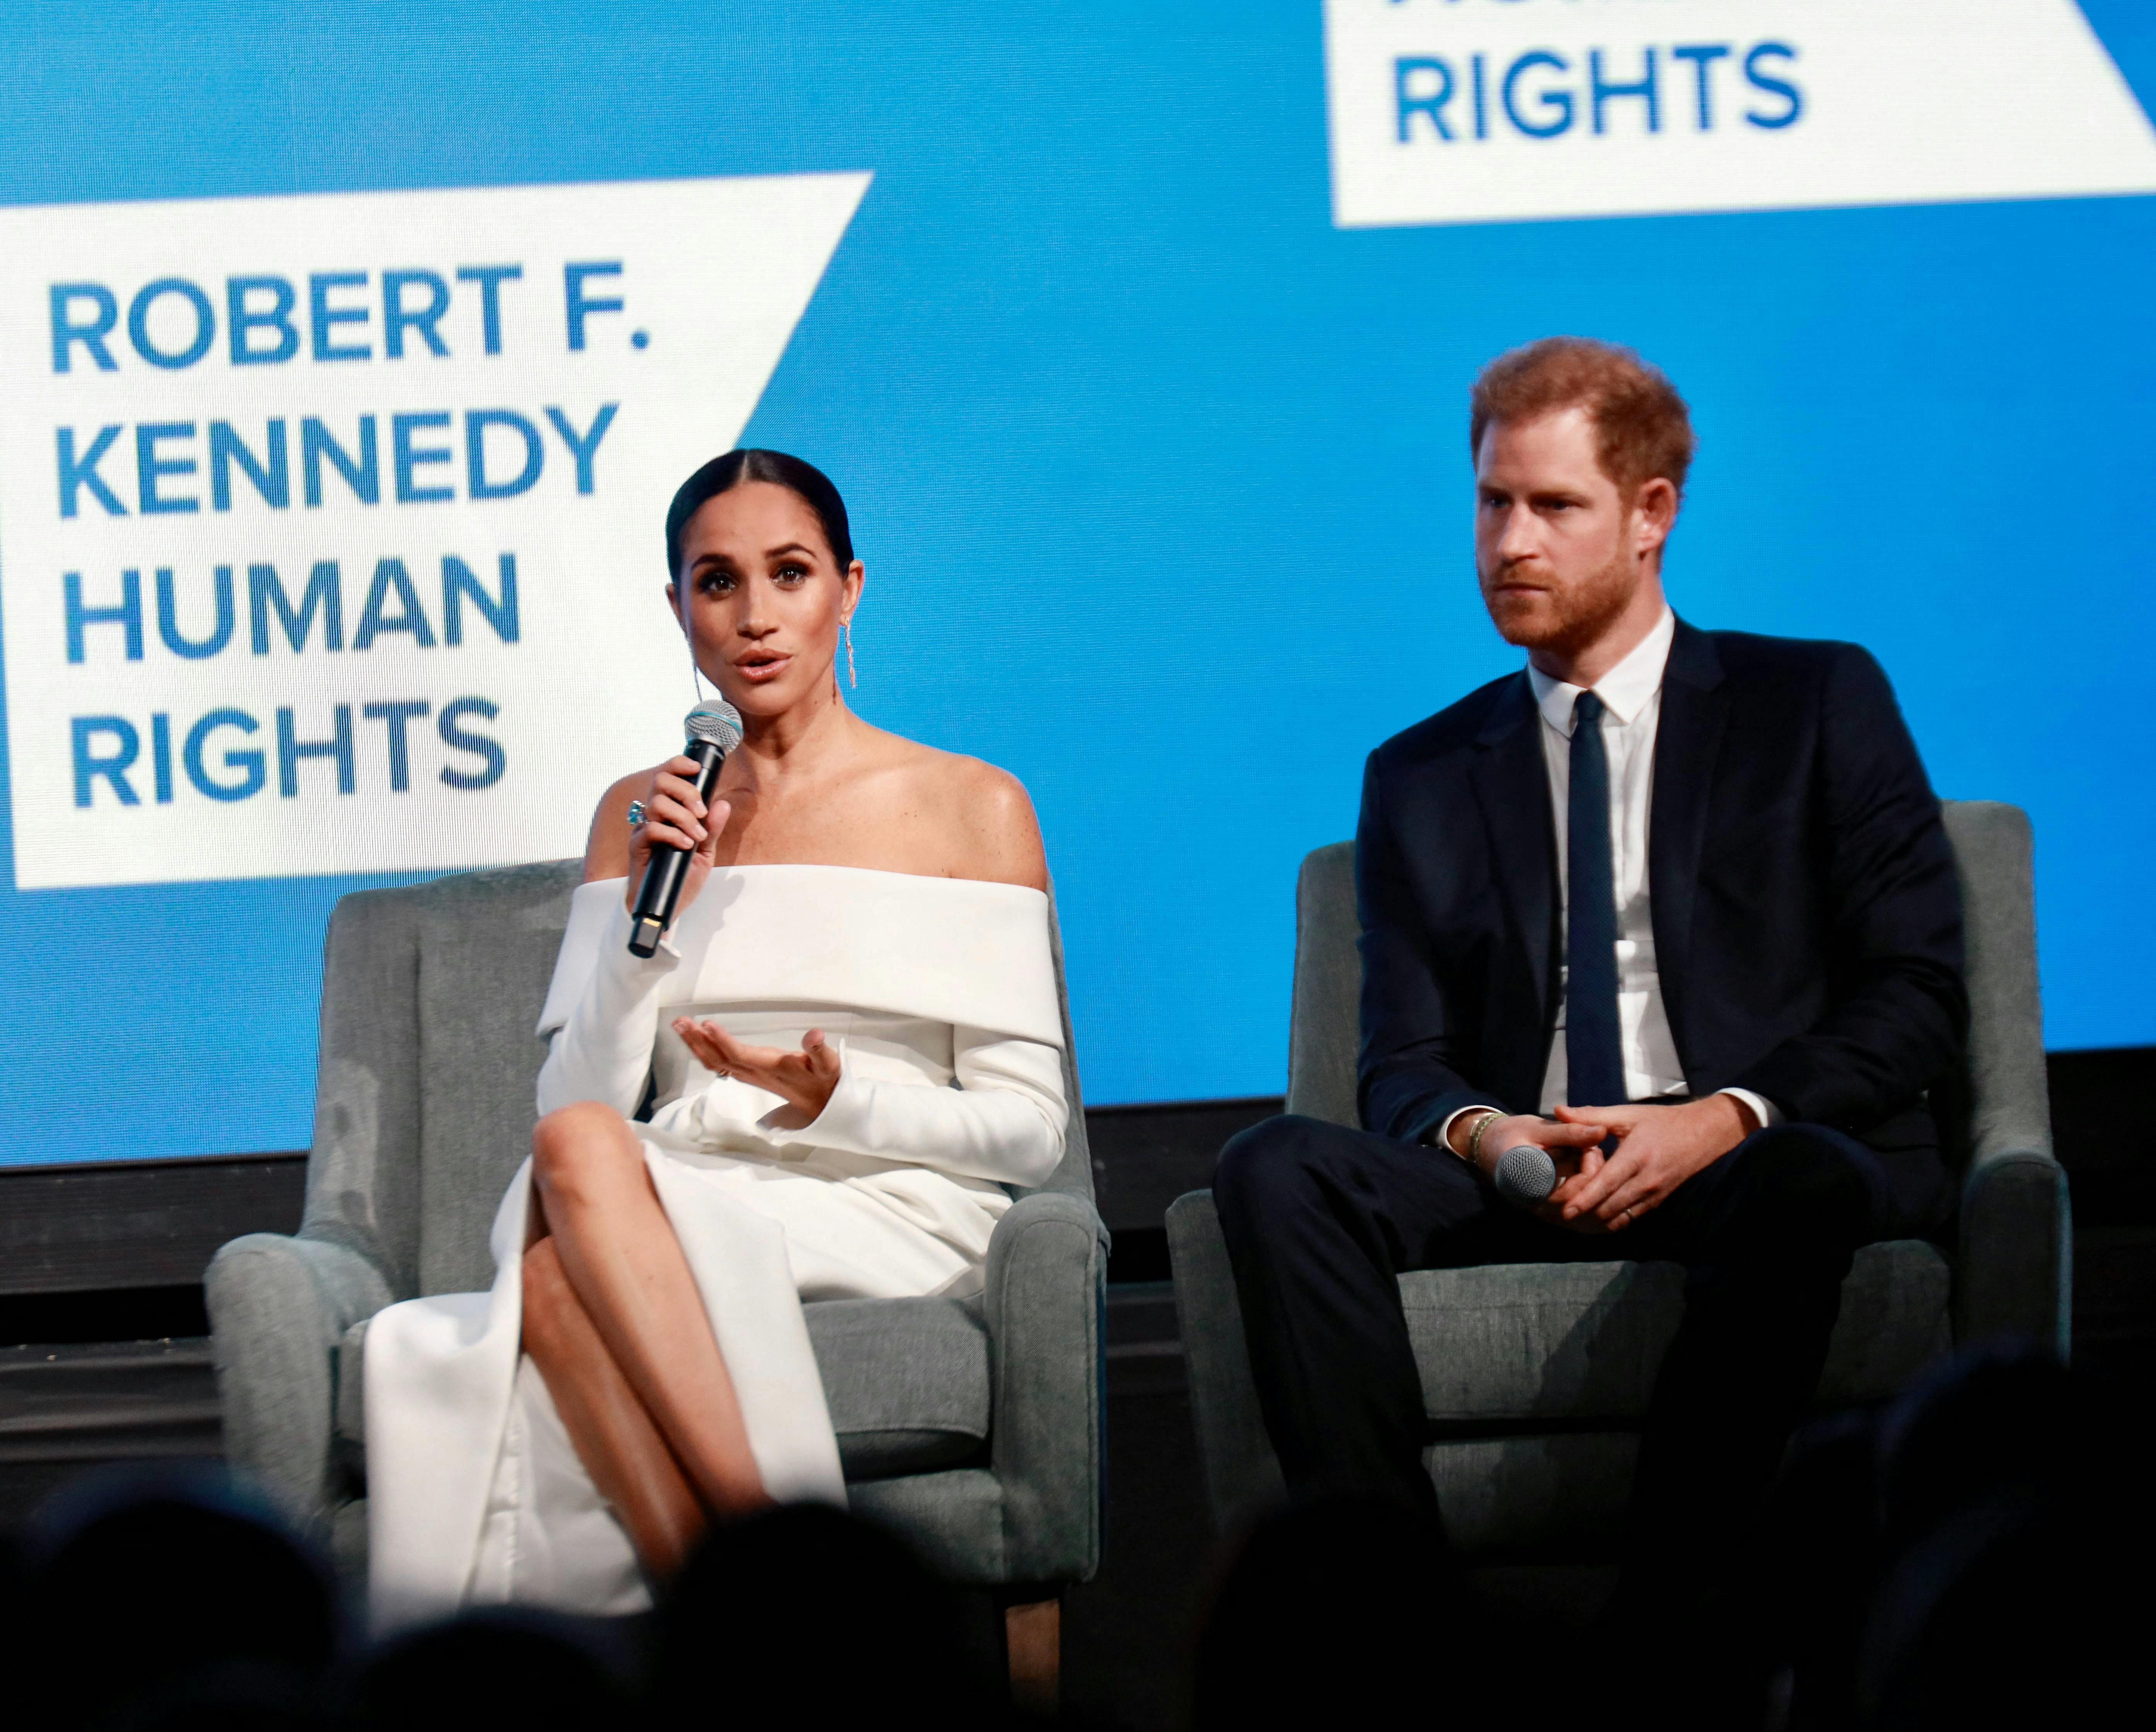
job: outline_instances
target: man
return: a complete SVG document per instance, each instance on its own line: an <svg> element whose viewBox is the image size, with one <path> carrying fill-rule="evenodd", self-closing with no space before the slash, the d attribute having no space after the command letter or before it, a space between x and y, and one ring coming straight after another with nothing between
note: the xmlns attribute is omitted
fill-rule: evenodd
<svg viewBox="0 0 2156 1732"><path fill-rule="evenodd" d="M1937 802L1883 674L1858 647L1694 630L1670 612L1660 577L1693 446L1687 411L1667 379L1628 352L1579 339L1548 339L1493 362L1471 398L1477 577L1492 621L1528 663L1386 743L1368 759L1356 854L1363 965L1358 1131L1295 1117L1269 1120L1226 1146L1215 1183L1263 1412L1291 1491L1377 1492L1431 1513L1422 1394L1395 1282L1405 1270L1511 1262L1672 1259L1688 1267L1685 1317L1653 1390L1635 1484L1624 1591L1634 1611L1671 1611L1714 1579L1814 1394L1854 1251L1872 1240L1938 1233L1952 1200L1926 1091L1958 1074L1967 1016L1958 896ZM1520 1143L1548 1149L1562 1180L1532 1210L1502 1200L1491 1184L1499 1154Z"/></svg>

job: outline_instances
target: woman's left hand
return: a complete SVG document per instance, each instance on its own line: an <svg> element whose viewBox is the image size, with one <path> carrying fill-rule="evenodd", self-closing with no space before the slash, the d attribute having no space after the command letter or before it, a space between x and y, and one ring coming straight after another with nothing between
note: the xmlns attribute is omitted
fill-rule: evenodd
<svg viewBox="0 0 2156 1732"><path fill-rule="evenodd" d="M767 1116L773 1126L782 1129L803 1129L820 1116L835 1089L842 1072L839 1054L818 1028L805 1034L800 1051L741 1043L717 1023L678 1017L672 1025L698 1061L719 1076L732 1077L782 1097L788 1104Z"/></svg>

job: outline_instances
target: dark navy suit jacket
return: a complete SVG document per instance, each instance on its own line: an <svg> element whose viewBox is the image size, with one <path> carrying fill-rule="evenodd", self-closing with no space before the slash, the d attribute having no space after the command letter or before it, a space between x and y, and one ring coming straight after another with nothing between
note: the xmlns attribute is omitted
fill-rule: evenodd
<svg viewBox="0 0 2156 1732"><path fill-rule="evenodd" d="M1661 988L1686 1080L1695 1096L1734 1085L1763 1095L1790 1120L1827 1125L1886 1149L1938 1146L1925 1091L1960 1080L1967 1019L1959 894L1937 801L1883 671L1859 646L1696 630L1679 621L1666 666L1655 752L1649 846L1650 905ZM1554 831L1537 710L1524 671L1488 685L1381 745L1368 760L1356 856L1363 967L1358 1099L1365 1127L1404 1140L1422 1138L1457 1108L1482 1102L1536 1112L1558 1010L1563 944Z"/></svg>

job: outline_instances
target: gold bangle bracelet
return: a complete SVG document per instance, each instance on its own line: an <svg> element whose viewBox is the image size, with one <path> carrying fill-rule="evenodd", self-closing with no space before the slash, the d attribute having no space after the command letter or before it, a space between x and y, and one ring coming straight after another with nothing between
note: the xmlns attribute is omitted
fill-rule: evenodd
<svg viewBox="0 0 2156 1732"><path fill-rule="evenodd" d="M1502 1111L1496 1109L1485 1109L1484 1114L1471 1133L1466 1149L1462 1158L1471 1164L1474 1164L1477 1158L1481 1140L1491 1126L1505 1116Z"/></svg>

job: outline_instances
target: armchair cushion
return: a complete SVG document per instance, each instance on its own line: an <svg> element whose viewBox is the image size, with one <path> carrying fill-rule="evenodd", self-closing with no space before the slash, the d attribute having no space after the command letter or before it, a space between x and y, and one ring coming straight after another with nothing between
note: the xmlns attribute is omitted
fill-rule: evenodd
<svg viewBox="0 0 2156 1732"><path fill-rule="evenodd" d="M989 1344L978 1303L940 1298L824 1301L803 1308L849 1483L930 1472L967 1461L982 1452L990 1431ZM363 1359L367 1322L348 1330L339 1346L336 1371L336 1430L340 1452L356 1462L364 1445Z"/></svg>
<svg viewBox="0 0 2156 1732"><path fill-rule="evenodd" d="M1594 1420L1635 1424L1644 1416L1659 1365L1681 1318L1683 1272L1674 1263L1614 1262L1512 1265L1419 1272L1400 1277L1400 1293L1423 1382L1426 1412L1436 1426L1480 1431L1497 1421ZM1870 1246L1860 1252L1849 1278L1819 1398L1830 1406L1884 1396L1950 1344L1946 1323L1950 1271L1937 1249L1922 1241Z"/></svg>
<svg viewBox="0 0 2156 1732"><path fill-rule="evenodd" d="M1629 1489L1639 1425L1682 1305L1682 1270L1672 1263L1608 1262L1491 1266L1409 1273L1399 1284L1435 1438L1424 1453L1452 1539L1462 1557L1480 1563L1526 1563L1612 1556ZM1215 1524L1224 1529L1241 1513L1282 1494L1280 1471L1257 1407L1239 1303L1210 1191L1183 1196L1167 1213L1195 1424ZM1850 1273L1817 1399L1825 1408L1884 1396L1948 1346L1949 1267L1937 1247L1907 1240L1866 1246Z"/></svg>

